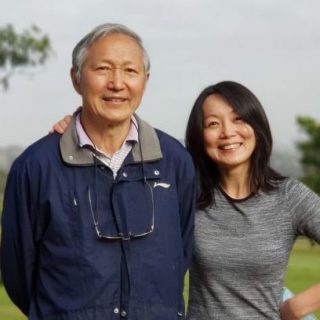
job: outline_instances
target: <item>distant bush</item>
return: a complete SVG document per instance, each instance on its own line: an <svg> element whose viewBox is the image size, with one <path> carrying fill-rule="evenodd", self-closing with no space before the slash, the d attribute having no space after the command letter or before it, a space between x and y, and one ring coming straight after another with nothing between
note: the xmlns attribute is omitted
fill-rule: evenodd
<svg viewBox="0 0 320 320"><path fill-rule="evenodd" d="M297 144L297 146L301 153L301 162L303 169L304 175L303 173L302 181L307 185L314 191L320 195L320 135L320 121L311 117L305 116L301 116L297 118L297 122L300 127L303 131L305 135L305 139Z"/></svg>
<svg viewBox="0 0 320 320"><path fill-rule="evenodd" d="M0 194L3 194L5 187L7 177L7 173L3 171L0 170Z"/></svg>

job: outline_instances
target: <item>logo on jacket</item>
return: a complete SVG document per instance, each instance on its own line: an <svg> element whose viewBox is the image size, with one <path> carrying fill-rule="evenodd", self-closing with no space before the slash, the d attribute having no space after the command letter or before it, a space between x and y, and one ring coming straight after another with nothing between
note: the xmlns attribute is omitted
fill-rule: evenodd
<svg viewBox="0 0 320 320"><path fill-rule="evenodd" d="M168 188L171 186L170 184L161 182L154 182L153 187L153 188L160 187L167 189Z"/></svg>

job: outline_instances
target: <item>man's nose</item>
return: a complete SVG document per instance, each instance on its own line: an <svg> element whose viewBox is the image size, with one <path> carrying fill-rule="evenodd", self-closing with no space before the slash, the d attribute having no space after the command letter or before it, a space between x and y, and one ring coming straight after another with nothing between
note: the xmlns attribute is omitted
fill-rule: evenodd
<svg viewBox="0 0 320 320"><path fill-rule="evenodd" d="M124 74L122 69L120 68L112 68L114 69L110 70L108 77L108 88L112 90L122 90L124 87Z"/></svg>

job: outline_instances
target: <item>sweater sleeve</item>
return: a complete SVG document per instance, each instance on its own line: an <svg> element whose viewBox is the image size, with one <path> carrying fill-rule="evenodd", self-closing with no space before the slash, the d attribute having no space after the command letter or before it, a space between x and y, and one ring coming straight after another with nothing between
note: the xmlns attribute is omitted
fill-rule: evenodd
<svg viewBox="0 0 320 320"><path fill-rule="evenodd" d="M314 240L320 244L320 197L314 192L302 183L298 181L294 180L288 180L286 191L290 214L292 215L292 221L294 230L297 235L303 235L308 237Z"/></svg>
<svg viewBox="0 0 320 320"><path fill-rule="evenodd" d="M5 287L11 300L19 307L23 313L27 315L29 311L30 299L32 292L32 278L35 261L35 246L32 224L32 202L30 192L28 173L23 164L15 162L8 176L4 199L2 222L1 247L1 269L3 281Z"/></svg>

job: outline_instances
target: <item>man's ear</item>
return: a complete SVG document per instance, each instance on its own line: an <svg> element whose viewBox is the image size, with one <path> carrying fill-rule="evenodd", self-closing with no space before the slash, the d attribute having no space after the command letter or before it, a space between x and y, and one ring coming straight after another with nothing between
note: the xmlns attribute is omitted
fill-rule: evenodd
<svg viewBox="0 0 320 320"><path fill-rule="evenodd" d="M144 88L145 91L149 78L150 78L150 72L148 72L145 76L146 78Z"/></svg>
<svg viewBox="0 0 320 320"><path fill-rule="evenodd" d="M77 71L72 67L70 71L70 74L74 89L81 95L80 84L80 82L77 76Z"/></svg>

